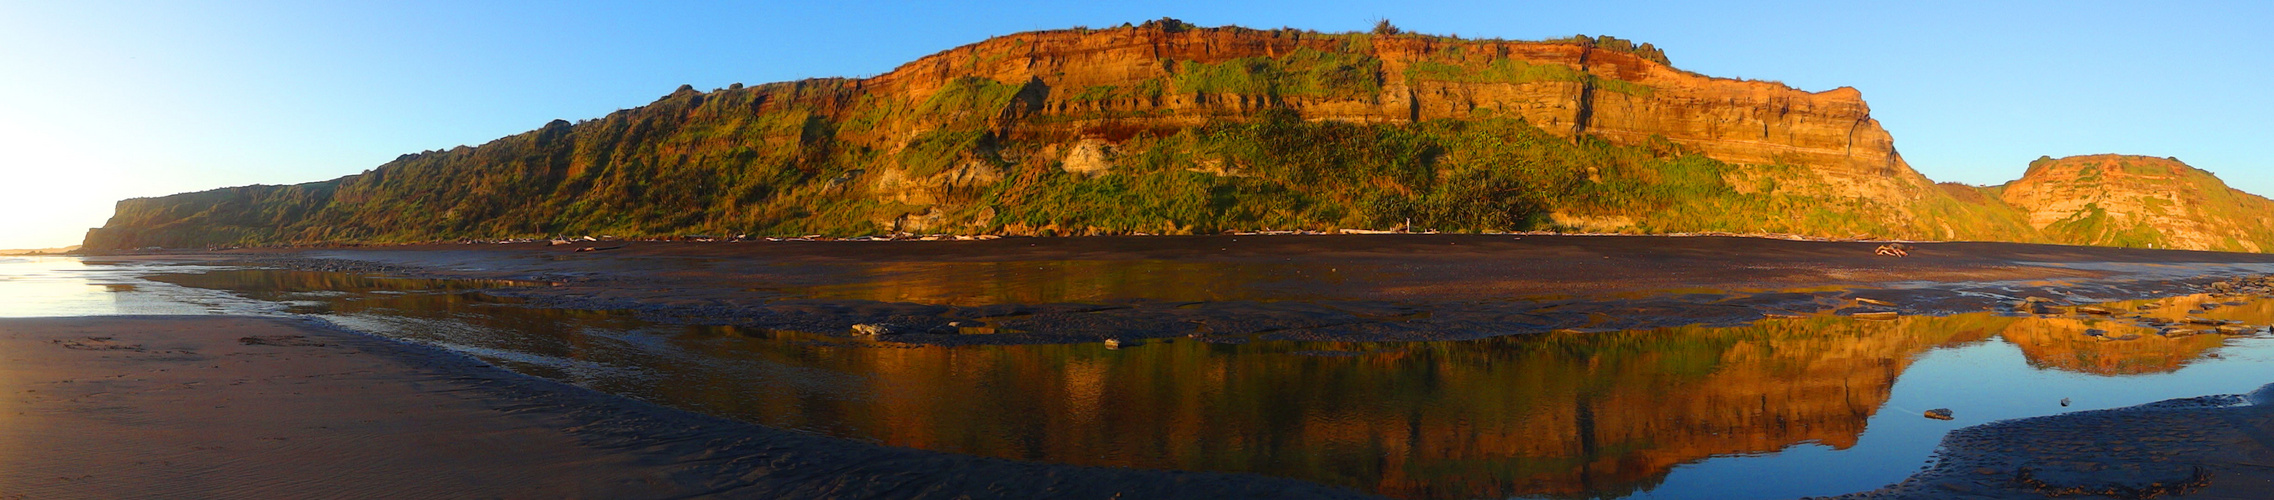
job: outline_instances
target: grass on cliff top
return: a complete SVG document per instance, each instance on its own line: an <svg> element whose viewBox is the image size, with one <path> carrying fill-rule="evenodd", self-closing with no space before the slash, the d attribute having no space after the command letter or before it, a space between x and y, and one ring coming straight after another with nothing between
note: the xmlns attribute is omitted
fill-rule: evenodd
<svg viewBox="0 0 2274 500"><path fill-rule="evenodd" d="M1405 73L1408 81L1440 81L1470 83L1500 83L1517 84L1539 82L1581 82L1603 90L1627 95L1647 96L1656 90L1647 85L1594 75L1564 65L1549 63L1535 64L1509 58L1493 58L1478 61L1446 60L1416 60L1408 66Z"/></svg>
<svg viewBox="0 0 2274 500"><path fill-rule="evenodd" d="M1373 95L1380 92L1380 61L1368 55L1301 48L1282 57L1246 57L1213 63L1182 61L1174 63L1170 84L1178 93L1229 94L1260 96L1307 96L1354 97Z"/></svg>

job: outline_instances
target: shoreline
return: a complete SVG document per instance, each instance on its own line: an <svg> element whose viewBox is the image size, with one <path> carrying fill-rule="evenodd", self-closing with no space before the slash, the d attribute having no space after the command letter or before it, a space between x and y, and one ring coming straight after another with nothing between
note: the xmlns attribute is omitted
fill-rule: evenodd
<svg viewBox="0 0 2274 500"><path fill-rule="evenodd" d="M2081 411L2037 417L1990 422L1953 430L1941 441L1932 464L1901 482L1877 490L1827 497L1842 500L1951 499L2031 499L2075 496L2149 498L2167 495L2184 498L2264 498L2274 491L2274 469L2265 464L2274 457L2274 383L2250 393L2181 398L2123 408Z"/></svg>
<svg viewBox="0 0 2274 500"><path fill-rule="evenodd" d="M120 316L0 319L0 342L12 358L0 388L15 398L0 435L14 456L0 472L0 492L41 498L164 495L242 497L464 496L658 498L697 496L792 498L1066 497L1079 498L1146 497L1366 498L1361 494L1297 480L1248 475L1070 466L996 459L890 447L783 430L675 410L510 372L446 351L351 332L304 320L217 316Z"/></svg>
<svg viewBox="0 0 2274 500"><path fill-rule="evenodd" d="M274 249L127 257L122 260L186 260L422 278L508 280L531 285L485 292L546 308L629 311L661 323L747 327L849 336L856 325L890 324L909 334L890 335L894 342L935 345L1079 343L1189 337L1208 341L1295 340L1359 341L1454 340L1566 330L1609 331L1688 325L1737 326L1767 318L1824 315L1942 315L1981 311L2018 315L2037 313L2039 305L2060 306L2197 293L2219 280L2274 272L2274 255L2021 244L1920 243L1910 257L1876 256L1873 244L1720 237L1660 238L1572 236L1416 235L1403 237L1321 236L1307 238L1193 237L1006 239L909 245L815 242L770 244L638 243L600 253L547 244L394 247L379 249Z"/></svg>

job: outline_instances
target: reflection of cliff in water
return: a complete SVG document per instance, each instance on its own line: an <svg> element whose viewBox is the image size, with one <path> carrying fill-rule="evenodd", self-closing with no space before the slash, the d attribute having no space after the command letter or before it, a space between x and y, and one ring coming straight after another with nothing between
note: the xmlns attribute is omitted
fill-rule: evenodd
<svg viewBox="0 0 2274 500"><path fill-rule="evenodd" d="M2022 350L2032 366L2103 375L2124 375L2172 372L2225 344L2228 338L2211 326L2187 323L2188 318L2237 321L2253 327L2274 323L2274 301L2233 302L2228 299L2206 295L2193 295L2149 301L2130 301L2104 305L2118 314L2110 316L2075 314L2064 316L2020 318L1999 335ZM2147 326L2132 316L2151 318L2169 324L2162 328Z"/></svg>
<svg viewBox="0 0 2274 500"><path fill-rule="evenodd" d="M1409 498L1459 498L1514 495L1615 496L1655 485L1676 466L1714 456L1767 453L1810 442L1843 449L1856 445L1869 418L1889 400L1896 379L1922 351L2002 336L2022 348L2034 365L2094 373L2136 373L2174 369L2220 343L2217 334L2167 340L2099 340L2083 332L2103 325L2075 317L2004 317L1983 313L1874 322L1834 318L1776 319L1745 327L1691 327L1600 333L1561 332L1464 341L1359 343L1262 341L1226 344L1182 339L1110 350L1100 345L914 346L814 334L717 327L673 327L648 324L623 313L530 308L465 290L497 285L361 279L323 273L248 271L166 281L249 292L368 331L462 348L519 370L708 414L907 447L1057 463L1257 473L1305 479ZM2189 313L2198 303L2175 303L2146 313L2171 316L2270 315L2258 305Z"/></svg>
<svg viewBox="0 0 2274 500"><path fill-rule="evenodd" d="M1580 495L1630 491L1654 483L1676 465L1716 455L1772 452L1804 441L1851 447L1912 356L1929 348L1987 338L2012 319L1975 315L1868 323L1836 319L1780 320L1743 328L1684 328L1608 333L1564 333L1458 342L1352 344L1269 342L1233 345L1180 341L1110 351L1096 345L993 346L956 348L801 344L738 339L728 331L706 339L682 339L708 357L806 366L864 380L852 397L807 392L796 397L754 397L745 379L713 378L660 386L666 400L700 400L701 406L761 422L871 438L887 444L1003 457L1096 465L1248 472L1302 478L1406 497L1462 497L1549 493Z"/></svg>
<svg viewBox="0 0 2274 500"><path fill-rule="evenodd" d="M2056 317L2018 319L1999 335L2020 348L2032 366L2101 375L2120 375L2171 372L2211 349L2223 345L2226 336L2214 334L2163 336L2155 329L2118 321Z"/></svg>

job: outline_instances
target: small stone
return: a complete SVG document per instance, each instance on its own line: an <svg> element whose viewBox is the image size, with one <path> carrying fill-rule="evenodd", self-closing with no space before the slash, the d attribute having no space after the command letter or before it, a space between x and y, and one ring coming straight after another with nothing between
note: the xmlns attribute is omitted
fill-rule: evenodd
<svg viewBox="0 0 2274 500"><path fill-rule="evenodd" d="M1923 414L1927 418L1941 420L1953 420L1952 410L1945 408L1929 409Z"/></svg>
<svg viewBox="0 0 2274 500"><path fill-rule="evenodd" d="M2059 401L2059 405L2063 407L2067 407L2071 405L2071 398L2063 398Z"/></svg>
<svg viewBox="0 0 2274 500"><path fill-rule="evenodd" d="M859 335L880 336L901 334L904 329L898 325L885 323L869 323L865 324L856 324L851 327L852 333Z"/></svg>
<svg viewBox="0 0 2274 500"><path fill-rule="evenodd" d="M2239 335L2248 334L2255 329L2236 325L2220 325L2215 328L2218 333L2229 335Z"/></svg>

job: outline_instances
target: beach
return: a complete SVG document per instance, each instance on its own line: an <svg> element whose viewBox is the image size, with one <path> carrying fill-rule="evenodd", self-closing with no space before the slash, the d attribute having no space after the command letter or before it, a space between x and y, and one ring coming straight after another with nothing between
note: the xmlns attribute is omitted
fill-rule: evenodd
<svg viewBox="0 0 2274 500"><path fill-rule="evenodd" d="M1794 449L1826 445L1880 465L1825 484L1731 492L1760 499L1844 493L1871 498L2031 498L2082 490L2249 495L2263 490L2248 439L2264 425L2185 412L2258 413L2240 393L2274 378L2253 372L2273 310L2257 298L2209 293L2220 283L2274 271L2274 256L1990 243L1914 243L1909 257L1873 256L1874 242L1805 242L1756 238L1496 235L1019 238L960 242L628 242L605 252L538 243L227 250L85 257L91 266L142 266L135 285L107 284L118 297L169 289L218 291L243 302L209 308L231 315L0 319L18 358L4 393L21 396L9 450L77 449L75 460L17 460L0 490L29 497L196 496L411 496L668 498L1175 497L1338 497L1468 498L1546 494L1712 498L1724 473L1696 465L1770 459ZM2251 327L2250 333L2170 334L2083 310L2090 303L2170 320L2201 314ZM2043 387L1905 389L1905 372L1979 374ZM2124 466L2139 455L2187 465L2126 475L2061 473ZM1956 422L1924 421L1912 405L1956 406ZM2104 435L2123 449L2035 436ZM1763 466L1814 468L1804 452ZM2115 377L2165 377L2138 392ZM1966 356L2000 356L1999 368L1968 367ZM2130 406L2175 397L2215 403ZM2145 414L2156 426L2107 427ZM2072 394L2087 414L2052 406ZM891 334L863 334L860 325L890 325Z"/></svg>
<svg viewBox="0 0 2274 500"><path fill-rule="evenodd" d="M882 447L707 418L504 372L462 357L290 320L232 317L155 316L0 319L0 390L8 399L0 420L0 498L1024 498L1046 496L1073 498L1156 497L1327 498L1356 495L1295 481L1246 476L1055 466Z"/></svg>

